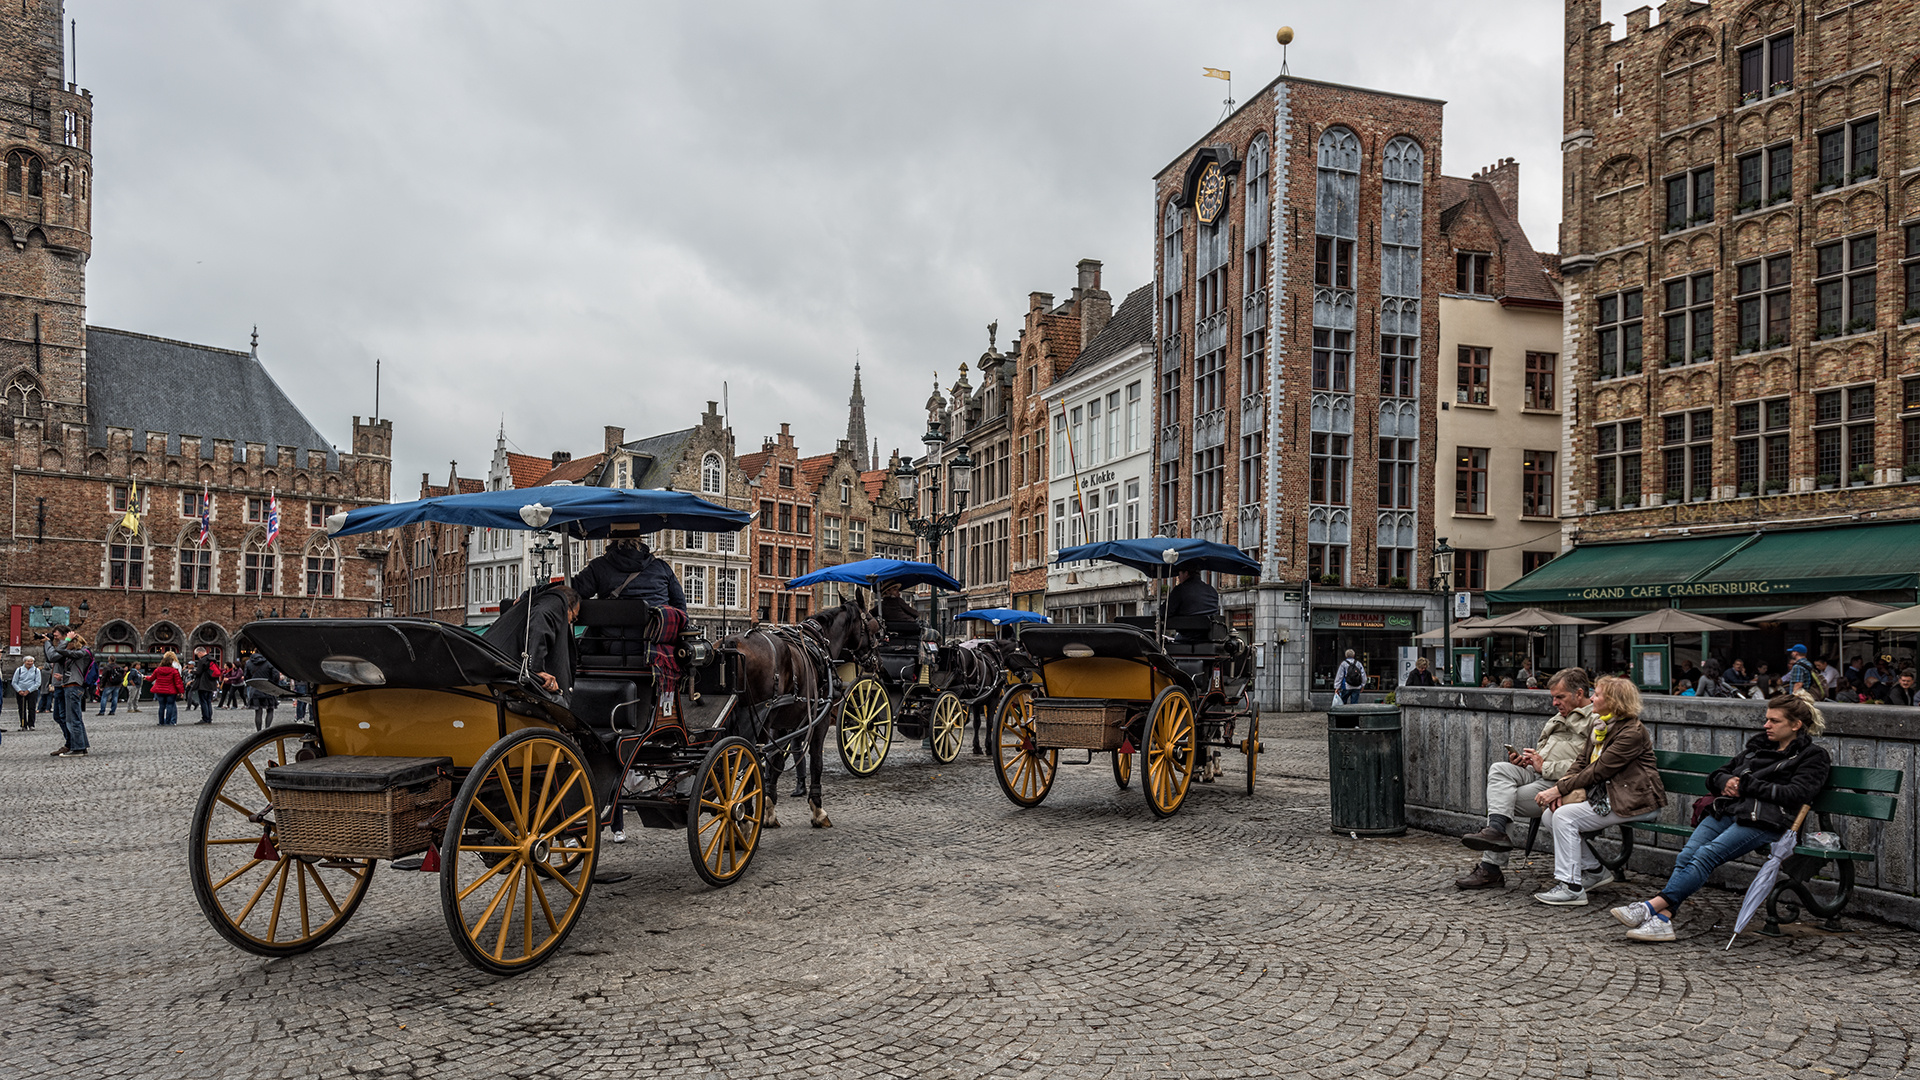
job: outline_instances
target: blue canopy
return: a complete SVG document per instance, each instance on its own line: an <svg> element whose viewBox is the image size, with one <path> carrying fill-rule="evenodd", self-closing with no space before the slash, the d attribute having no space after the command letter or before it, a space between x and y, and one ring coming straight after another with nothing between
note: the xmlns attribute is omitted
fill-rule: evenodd
<svg viewBox="0 0 1920 1080"><path fill-rule="evenodd" d="M1152 537L1137 539L1108 541L1062 549L1058 554L1056 565L1097 560L1117 562L1141 571L1151 577L1171 576L1181 570L1208 571L1252 575L1260 574L1260 566L1238 548L1202 540Z"/></svg>
<svg viewBox="0 0 1920 1080"><path fill-rule="evenodd" d="M1000 608L970 610L955 616L954 620L978 620L987 621L995 625L1014 623L1050 623L1049 617L1040 613L1016 609Z"/></svg>
<svg viewBox="0 0 1920 1080"><path fill-rule="evenodd" d="M684 492L569 485L470 493L354 509L326 520L328 534L341 537L425 522L520 530L551 530L582 539L643 535L666 529L706 532L736 532L752 521L752 514L719 506Z"/></svg>
<svg viewBox="0 0 1920 1080"><path fill-rule="evenodd" d="M787 584L787 588L799 588L826 583L852 584L873 587L889 584L916 585L927 584L957 592L965 587L960 582L932 563L883 558L873 558L819 569L792 579Z"/></svg>

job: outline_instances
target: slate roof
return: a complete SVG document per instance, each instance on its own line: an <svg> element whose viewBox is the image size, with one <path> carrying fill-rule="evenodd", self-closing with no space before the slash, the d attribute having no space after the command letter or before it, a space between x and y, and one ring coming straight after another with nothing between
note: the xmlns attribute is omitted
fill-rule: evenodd
<svg viewBox="0 0 1920 1080"><path fill-rule="evenodd" d="M1059 379L1065 379L1108 360L1134 346L1144 344L1151 346L1153 342L1153 317L1154 313L1153 286L1149 283L1129 292L1104 328L1087 345Z"/></svg>
<svg viewBox="0 0 1920 1080"><path fill-rule="evenodd" d="M517 490L539 485L542 478L553 469L550 459L514 453L510 451L506 454L512 486Z"/></svg>
<svg viewBox="0 0 1920 1080"><path fill-rule="evenodd" d="M1562 301L1547 268L1547 260L1533 248L1516 217L1505 205L1492 185L1484 181L1442 176L1439 188L1442 204L1441 230L1447 231L1471 201L1484 209L1503 242L1504 276L1499 285L1498 298L1560 305ZM1557 254L1553 260L1557 268Z"/></svg>
<svg viewBox="0 0 1920 1080"><path fill-rule="evenodd" d="M647 489L664 489L670 481L673 468L684 446L699 429L695 426L622 444L624 449L649 460L644 470L636 466L634 480L635 487Z"/></svg>
<svg viewBox="0 0 1920 1080"><path fill-rule="evenodd" d="M267 462L275 464L279 446L326 452L330 467L338 463L333 443L314 427L253 354L94 326L87 327L86 373L90 444L105 447L107 427L132 429L138 446L147 432L201 437L201 457L212 458L214 439L231 439L240 452L248 442L264 444ZM169 438L169 452L177 451L177 438Z"/></svg>

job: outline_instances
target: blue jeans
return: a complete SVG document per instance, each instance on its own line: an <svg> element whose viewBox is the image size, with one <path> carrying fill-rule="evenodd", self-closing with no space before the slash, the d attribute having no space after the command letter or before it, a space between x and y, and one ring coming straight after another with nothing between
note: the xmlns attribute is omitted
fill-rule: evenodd
<svg viewBox="0 0 1920 1080"><path fill-rule="evenodd" d="M197 696L203 723L212 723L214 706L214 692L210 690L199 690L194 692Z"/></svg>
<svg viewBox="0 0 1920 1080"><path fill-rule="evenodd" d="M1675 909L1703 886L1717 867L1751 852L1768 847L1778 838L1778 834L1751 826L1737 824L1732 817L1723 818L1710 815L1695 828L1676 860L1674 869L1666 885L1658 895L1666 900L1669 910Z"/></svg>
<svg viewBox="0 0 1920 1080"><path fill-rule="evenodd" d="M112 715L117 714L120 688L116 686L102 687L99 709L95 715Z"/></svg>
<svg viewBox="0 0 1920 1080"><path fill-rule="evenodd" d="M55 719L65 735L66 747L73 750L87 750L90 746L84 723L83 687L77 683L60 687L56 694L57 711Z"/></svg>
<svg viewBox="0 0 1920 1080"><path fill-rule="evenodd" d="M1342 688L1337 690L1337 697L1340 704L1349 705L1357 703L1360 692L1360 688L1354 687L1352 688Z"/></svg>
<svg viewBox="0 0 1920 1080"><path fill-rule="evenodd" d="M158 724L162 726L175 726L178 721L177 695L161 693L154 696L158 704Z"/></svg>

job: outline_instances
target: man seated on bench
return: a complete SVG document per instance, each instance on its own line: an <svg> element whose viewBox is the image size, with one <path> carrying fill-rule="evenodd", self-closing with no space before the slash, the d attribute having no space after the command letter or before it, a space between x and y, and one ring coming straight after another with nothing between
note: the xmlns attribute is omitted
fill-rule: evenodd
<svg viewBox="0 0 1920 1080"><path fill-rule="evenodd" d="M1832 765L1828 751L1811 741L1824 730L1822 717L1805 699L1789 693L1769 700L1762 731L1752 736L1740 753L1708 777L1707 790L1718 793L1710 813L1698 824L1677 857L1667 884L1654 898L1612 909L1611 914L1629 928L1627 936L1637 941L1662 942L1676 939L1670 917L1722 864L1775 843L1796 822L1800 809L1814 800L1827 784Z"/></svg>
<svg viewBox="0 0 1920 1080"><path fill-rule="evenodd" d="M1504 886L1503 868L1513 847L1507 831L1515 816L1538 817L1551 836L1554 815L1534 799L1581 764L1594 716L1586 671L1569 667L1555 674L1548 685L1557 714L1545 722L1535 746L1510 752L1506 759L1489 766L1486 783L1488 815L1487 827L1462 838L1464 846L1484 853L1473 871L1454 882L1460 891Z"/></svg>
<svg viewBox="0 0 1920 1080"><path fill-rule="evenodd" d="M1168 619L1199 616L1217 620L1222 610L1221 600L1217 591L1192 570L1183 569L1179 573L1177 583L1167 596L1165 613ZM1176 631L1175 640L1181 642L1205 642L1210 640L1209 630L1187 630Z"/></svg>
<svg viewBox="0 0 1920 1080"><path fill-rule="evenodd" d="M1582 861L1591 864L1584 869L1600 870L1599 860L1584 844L1583 837L1610 827L1657 817L1666 800L1651 736L1639 718L1643 708L1639 691L1628 679L1609 676L1597 681L1594 708L1597 717L1590 731L1582 765L1536 796L1537 804L1554 812L1552 827L1556 886L1533 896L1536 901L1553 906L1584 906L1588 903Z"/></svg>

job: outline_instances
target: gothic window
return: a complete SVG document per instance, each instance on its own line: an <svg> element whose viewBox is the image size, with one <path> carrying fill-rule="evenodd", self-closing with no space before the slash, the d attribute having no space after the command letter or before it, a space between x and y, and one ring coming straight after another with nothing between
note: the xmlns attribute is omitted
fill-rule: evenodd
<svg viewBox="0 0 1920 1080"><path fill-rule="evenodd" d="M144 588L144 564L145 548L143 539L137 534L115 527L108 546L108 558L109 566L108 585L114 588L133 589Z"/></svg>
<svg viewBox="0 0 1920 1080"><path fill-rule="evenodd" d="M338 552L330 540L309 549L306 558L306 595L310 597L332 597L337 595L338 573Z"/></svg>
<svg viewBox="0 0 1920 1080"><path fill-rule="evenodd" d="M701 491L705 494L714 494L721 493L723 489L723 476L720 454L710 451L703 458L701 469Z"/></svg>
<svg viewBox="0 0 1920 1080"><path fill-rule="evenodd" d="M8 194L25 194L36 199L42 196L43 166L39 157L25 150L15 150L8 153L6 160L6 189Z"/></svg>
<svg viewBox="0 0 1920 1080"><path fill-rule="evenodd" d="M265 543L265 532L257 532L249 540L243 552L243 592L255 595L273 595L277 592L275 578L277 554L273 548Z"/></svg>
<svg viewBox="0 0 1920 1080"><path fill-rule="evenodd" d="M203 546L198 541L198 527L195 523L183 531L176 546L178 569L178 590L185 592L214 592L213 570L217 553L210 543Z"/></svg>
<svg viewBox="0 0 1920 1080"><path fill-rule="evenodd" d="M1314 387L1349 393L1354 323L1353 265L1357 226L1357 185L1360 154L1358 139L1347 128L1335 127L1324 132L1319 140L1315 232L1315 290L1313 307Z"/></svg>

